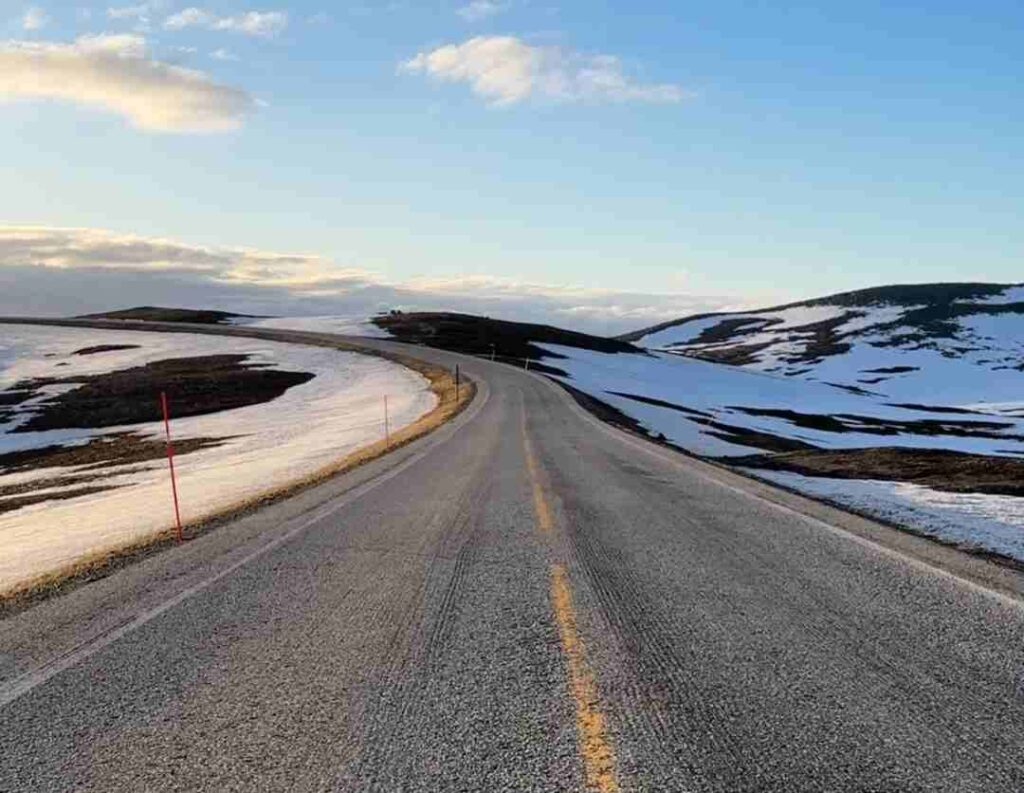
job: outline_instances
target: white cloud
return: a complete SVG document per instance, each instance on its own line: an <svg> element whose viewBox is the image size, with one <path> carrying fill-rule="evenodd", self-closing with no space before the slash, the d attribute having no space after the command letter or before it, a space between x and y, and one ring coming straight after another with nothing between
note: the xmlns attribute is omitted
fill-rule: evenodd
<svg viewBox="0 0 1024 793"><path fill-rule="evenodd" d="M29 31L34 31L42 29L48 24L50 20L46 13L40 7L30 7L24 13L21 20L21 25L24 30Z"/></svg>
<svg viewBox="0 0 1024 793"><path fill-rule="evenodd" d="M168 17L163 24L165 28L171 30L180 30L190 27L198 27L219 31L233 31L252 36L271 37L283 31L288 26L288 18L286 12L276 11L261 12L252 11L234 16L219 17L206 10L195 7L189 7Z"/></svg>
<svg viewBox="0 0 1024 793"><path fill-rule="evenodd" d="M127 20L134 19L139 20L146 19L152 9L151 4L145 3L138 5L131 6L109 7L106 10L106 15L108 19L115 20Z"/></svg>
<svg viewBox="0 0 1024 793"><path fill-rule="evenodd" d="M145 38L134 34L82 36L72 43L14 41L0 42L0 100L59 100L118 113L139 129L168 132L211 132L237 128L256 103L244 90L215 83L202 72L160 62L148 56Z"/></svg>
<svg viewBox="0 0 1024 793"><path fill-rule="evenodd" d="M223 48L218 48L210 53L210 57L216 60L228 62L233 62L239 60L238 56Z"/></svg>
<svg viewBox="0 0 1024 793"><path fill-rule="evenodd" d="M494 0L474 0L458 9L456 13L468 22L476 22L501 13L507 10L508 6L504 3L494 2Z"/></svg>
<svg viewBox="0 0 1024 793"><path fill-rule="evenodd" d="M195 7L189 7L166 18L164 22L164 27L171 30L180 30L189 27L209 27L216 19L213 15L206 11Z"/></svg>
<svg viewBox="0 0 1024 793"><path fill-rule="evenodd" d="M167 0L147 0L147 2L131 5L107 7L106 12L107 19L116 22L134 22L134 30L141 32L147 32L151 30L151 21L153 16L161 11L167 5Z"/></svg>
<svg viewBox="0 0 1024 793"><path fill-rule="evenodd" d="M468 83L473 92L496 105L510 105L535 97L566 102L638 101L653 103L677 103L686 97L684 90L675 84L653 84L637 82L626 74L619 58L607 55L586 55L551 46L533 46L514 36L478 36L459 44L449 44L421 53L399 65L400 70L409 73L424 73L438 80Z"/></svg>
<svg viewBox="0 0 1024 793"><path fill-rule="evenodd" d="M751 305L734 299L673 293L647 294L524 282L488 276L436 277L394 281L367 270L342 266L314 254L287 254L244 248L197 246L166 239L139 237L96 228L0 227L0 314L70 314L148 304L212 308L262 314L370 314L393 307L415 310L457 310L524 321L543 322L602 333L620 333L693 313L747 308Z"/></svg>

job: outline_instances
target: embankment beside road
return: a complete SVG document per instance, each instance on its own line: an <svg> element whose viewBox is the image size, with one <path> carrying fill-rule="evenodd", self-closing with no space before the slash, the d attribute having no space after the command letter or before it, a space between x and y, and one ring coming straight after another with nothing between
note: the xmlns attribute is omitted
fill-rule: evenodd
<svg viewBox="0 0 1024 793"><path fill-rule="evenodd" d="M295 494L374 459L427 433L459 412L473 397L474 385L464 381L457 395L452 372L393 352L365 348L337 339L306 334L299 338L278 331L239 332L231 328L217 328L214 335L236 336L340 350L349 353L358 352L379 360L400 364L424 377L424 394L429 390L431 408L417 415L408 414L412 421L402 419L389 435L390 446L383 439L360 442L357 448L349 442L343 452L334 456L318 454L315 467L307 462L286 475L270 477L256 489L229 503L220 503L216 509L199 509L203 505L193 498L191 516L184 515L186 537L204 533L240 515ZM111 543L74 557L57 567L50 567L4 588L0 598L0 612L69 588L79 583L107 575L114 569L174 543L173 530L165 526L156 531L147 531L127 542ZM113 323L117 330L191 332L177 325L172 328L154 327L140 323ZM111 323L61 323L48 321L40 324L111 328ZM165 463L158 473L161 488L167 484ZM169 509L169 497L160 501L159 514L164 515ZM195 467L196 454L183 459ZM375 405L379 407L380 395L374 395ZM324 350L316 354L322 357L331 354ZM57 502L62 509L72 502ZM161 467L162 461L155 461L155 467ZM230 411L219 416L233 415Z"/></svg>

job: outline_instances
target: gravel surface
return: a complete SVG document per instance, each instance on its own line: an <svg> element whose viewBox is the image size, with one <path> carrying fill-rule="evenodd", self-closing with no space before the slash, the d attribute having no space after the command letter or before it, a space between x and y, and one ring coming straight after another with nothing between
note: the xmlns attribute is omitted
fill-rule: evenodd
<svg viewBox="0 0 1024 793"><path fill-rule="evenodd" d="M549 381L508 367L427 350L411 351L428 360L460 365L482 385L472 408L432 435L357 471L0 623L0 791L92 790L487 791L585 789L574 703L551 601L551 570L565 567L583 653L596 686L619 789L626 791L1016 791L1024 789L1024 626L1020 575L673 454L600 424ZM551 513L551 528L539 531L523 441L524 425Z"/></svg>

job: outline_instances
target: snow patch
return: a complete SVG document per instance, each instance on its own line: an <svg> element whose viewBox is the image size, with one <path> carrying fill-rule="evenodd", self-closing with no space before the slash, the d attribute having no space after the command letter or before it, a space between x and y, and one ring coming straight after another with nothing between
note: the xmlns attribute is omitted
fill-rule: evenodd
<svg viewBox="0 0 1024 793"><path fill-rule="evenodd" d="M310 372L316 377L269 402L209 415L172 420L174 439L238 436L225 444L176 458L183 520L193 520L304 477L383 436L383 397L387 395L392 429L407 425L431 410L437 402L426 379L414 371L380 358L329 349L231 337L18 326L4 326L0 343L0 382L5 388L23 378L103 373L166 358L221 354L244 354L254 361L287 370ZM0 514L0 590L88 555L128 544L171 527L173 515L165 460L103 469L115 478L96 481L97 485L117 484L120 489L66 500L52 500ZM84 443L94 436L120 431L138 432L148 438L162 438L162 425L153 423L121 427L7 435L13 424L0 425L0 452L61 443ZM0 488L40 478L84 473L76 468L54 468L28 473L0 475ZM88 346L120 343L141 345L136 349L82 356L70 355L73 350Z"/></svg>
<svg viewBox="0 0 1024 793"><path fill-rule="evenodd" d="M815 497L821 498L879 519L907 527L936 538L972 549L997 553L1024 562L1024 498L972 493L948 493L913 484L873 480L844 480L805 476L788 472L749 470L750 474Z"/></svg>
<svg viewBox="0 0 1024 793"><path fill-rule="evenodd" d="M304 316L300 317L278 317L249 320L239 324L255 327L327 333L374 338L391 338L391 334L375 325L370 319L362 316Z"/></svg>
<svg viewBox="0 0 1024 793"><path fill-rule="evenodd" d="M939 398L947 405L1011 401L1024 394L1024 314L1011 309L1003 313L990 313L1001 305L1024 302L1024 287L1017 286L985 299L963 298L951 302L947 312L940 303L932 313L924 304L855 303L849 302L795 306L785 309L702 317L646 335L638 342L644 347L683 355L740 362L747 369L871 390L898 402L930 403ZM704 331L721 326L721 337L713 341L699 341ZM828 328L820 325L850 315L847 320Z"/></svg>
<svg viewBox="0 0 1024 793"><path fill-rule="evenodd" d="M1014 286L1003 291L1002 293L978 300L972 302L994 305L1018 302L1024 302L1024 286Z"/></svg>
<svg viewBox="0 0 1024 793"><path fill-rule="evenodd" d="M554 362L569 378L558 378L635 418L652 434L660 434L692 452L709 456L737 456L759 451L755 445L722 439L722 428L708 425L709 420L750 432L766 433L782 438L802 441L827 450L878 446L947 449L977 454L1005 455L1024 452L1024 420L1015 416L949 415L894 406L887 398L856 394L825 384L785 377L663 353L643 355L609 354L556 345L537 345L563 357ZM883 434L859 431L866 424L856 417L901 425L911 422L945 422L985 430L978 422L996 422L1007 425L992 438L945 433L929 434L906 431ZM842 431L800 425L801 418L841 416ZM676 408L640 402L624 394L671 403ZM756 415L763 410L781 411L791 415Z"/></svg>
<svg viewBox="0 0 1024 793"><path fill-rule="evenodd" d="M887 396L854 393L825 384L658 352L645 355L608 354L555 345L539 345L561 357L554 362L568 376L555 378L608 404L638 421L643 429L689 451L706 456L726 458L761 452L757 432L788 442L804 442L823 449L849 449L885 446L924 449L945 449L976 454L1024 456L1024 401L1008 402L999 405L971 404L988 414L943 413L895 406ZM929 535L1024 560L1024 498L941 492L917 485L891 482L813 478L790 473L756 470L755 475L898 524L906 525ZM927 397L940 408L950 399L964 398L978 391L956 389L953 368L944 368L941 355L918 363L935 367L925 375L935 388ZM972 426L995 437L961 437L952 433ZM880 423L904 428L885 435L864 431ZM807 426L807 417L822 417L821 426ZM856 363L868 367L879 361L860 357ZM979 426L978 422L1006 425L1001 429ZM950 430L935 432L935 421Z"/></svg>

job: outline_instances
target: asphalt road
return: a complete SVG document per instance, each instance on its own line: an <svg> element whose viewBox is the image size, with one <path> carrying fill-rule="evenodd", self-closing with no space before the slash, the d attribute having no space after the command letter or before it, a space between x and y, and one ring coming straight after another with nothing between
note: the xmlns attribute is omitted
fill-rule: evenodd
<svg viewBox="0 0 1024 793"><path fill-rule="evenodd" d="M1024 616L1019 575L681 457L598 423L548 380L507 367L421 349L429 360L461 365L481 386L469 410L430 436L357 471L0 623L0 791L270 791L1019 791L1024 789Z"/></svg>

